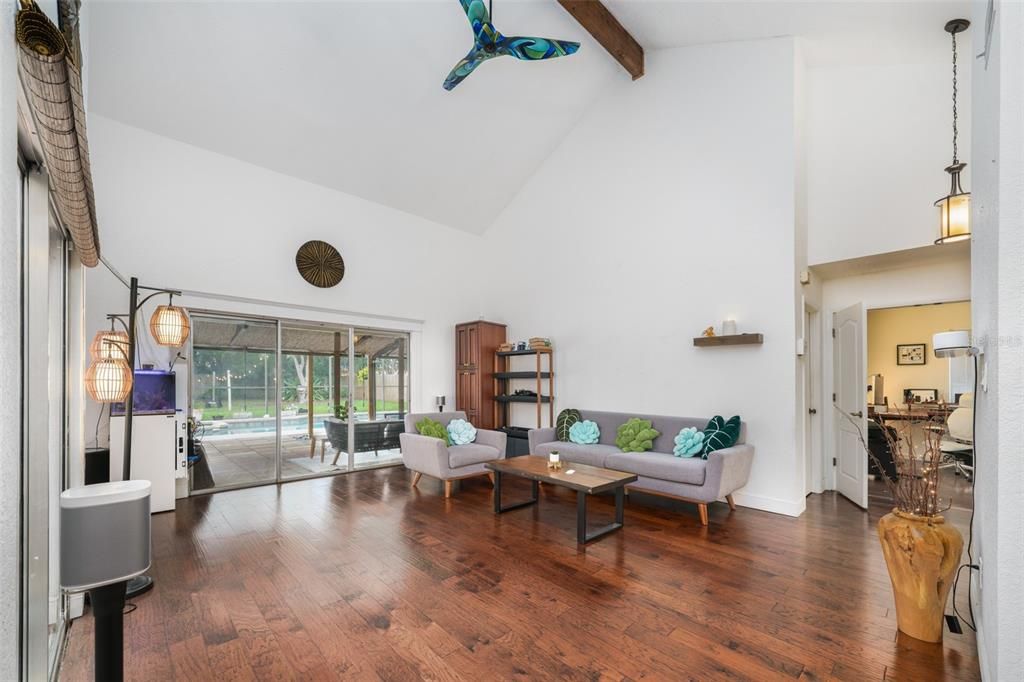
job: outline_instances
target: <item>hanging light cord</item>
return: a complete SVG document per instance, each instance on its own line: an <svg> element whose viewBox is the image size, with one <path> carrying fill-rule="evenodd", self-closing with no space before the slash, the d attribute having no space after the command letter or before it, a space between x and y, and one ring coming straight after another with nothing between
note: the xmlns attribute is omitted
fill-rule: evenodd
<svg viewBox="0 0 1024 682"><path fill-rule="evenodd" d="M958 93L957 70L957 53L956 32L952 32L952 73L953 79L952 102L952 116L953 124L952 128L953 136L953 165L958 164L958 120L957 101Z"/></svg>

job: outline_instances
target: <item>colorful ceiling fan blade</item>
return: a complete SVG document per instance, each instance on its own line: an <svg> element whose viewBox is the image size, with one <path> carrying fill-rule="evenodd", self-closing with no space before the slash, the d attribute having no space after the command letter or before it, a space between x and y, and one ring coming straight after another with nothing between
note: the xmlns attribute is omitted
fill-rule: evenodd
<svg viewBox="0 0 1024 682"><path fill-rule="evenodd" d="M482 54L480 50L475 48L462 59L458 62L448 75L443 84L443 88L450 91L467 77L481 63L488 57L494 55L488 55Z"/></svg>
<svg viewBox="0 0 1024 682"><path fill-rule="evenodd" d="M507 54L521 60L540 60L554 58L574 54L579 48L580 44L575 42L533 37L501 36L496 44L499 52L503 54Z"/></svg>
<svg viewBox="0 0 1024 682"><path fill-rule="evenodd" d="M490 23L489 13L486 4L481 0L459 0L470 23L475 36L480 32L482 26Z"/></svg>
<svg viewBox="0 0 1024 682"><path fill-rule="evenodd" d="M459 0L474 32L474 47L450 72L443 84L445 90L451 90L460 83L485 60L500 56L512 56L520 60L535 61L574 54L579 48L580 44L575 42L533 37L505 37L491 23L489 9L483 0Z"/></svg>

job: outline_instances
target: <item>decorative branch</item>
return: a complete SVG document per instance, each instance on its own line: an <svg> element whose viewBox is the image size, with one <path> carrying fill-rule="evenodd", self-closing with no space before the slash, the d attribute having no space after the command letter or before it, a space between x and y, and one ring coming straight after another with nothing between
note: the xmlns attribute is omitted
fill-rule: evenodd
<svg viewBox="0 0 1024 682"><path fill-rule="evenodd" d="M854 426L860 443L869 458L879 470L886 484L896 509L904 513L922 516L936 516L950 508L951 503L941 507L938 495L938 478L943 455L940 446L942 434L935 430L924 429L924 437L915 443L913 426L928 419L912 419L912 412L907 413L907 418L901 419L898 427L890 427L878 420L898 475L891 478L883 464L871 450L861 430L860 424L836 406L834 407Z"/></svg>

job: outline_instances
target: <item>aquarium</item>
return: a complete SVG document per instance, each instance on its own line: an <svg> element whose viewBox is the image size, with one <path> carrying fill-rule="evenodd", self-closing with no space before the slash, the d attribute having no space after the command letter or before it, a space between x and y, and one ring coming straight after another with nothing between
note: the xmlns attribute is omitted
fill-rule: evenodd
<svg viewBox="0 0 1024 682"><path fill-rule="evenodd" d="M133 415L144 415L174 414L176 409L175 384L175 376L173 372L154 370L135 370L134 374L133 395ZM125 403L111 403L111 416L125 415Z"/></svg>

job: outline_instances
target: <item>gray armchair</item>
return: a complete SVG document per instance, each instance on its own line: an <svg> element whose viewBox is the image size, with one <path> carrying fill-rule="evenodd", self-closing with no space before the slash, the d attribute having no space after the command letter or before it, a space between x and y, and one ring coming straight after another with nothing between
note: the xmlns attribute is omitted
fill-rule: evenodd
<svg viewBox="0 0 1024 682"><path fill-rule="evenodd" d="M478 428L476 441L470 444L449 446L441 439L419 435L416 430L415 424L425 417L438 421L445 426L454 419L466 419L465 413L460 411L453 412L408 414L404 416L405 431L399 435L403 460L406 467L414 472L413 486L417 485L423 474L444 480L445 498L451 497L452 481L476 476L487 475L493 480L493 474L484 467L485 463L504 458L506 447L506 433Z"/></svg>

